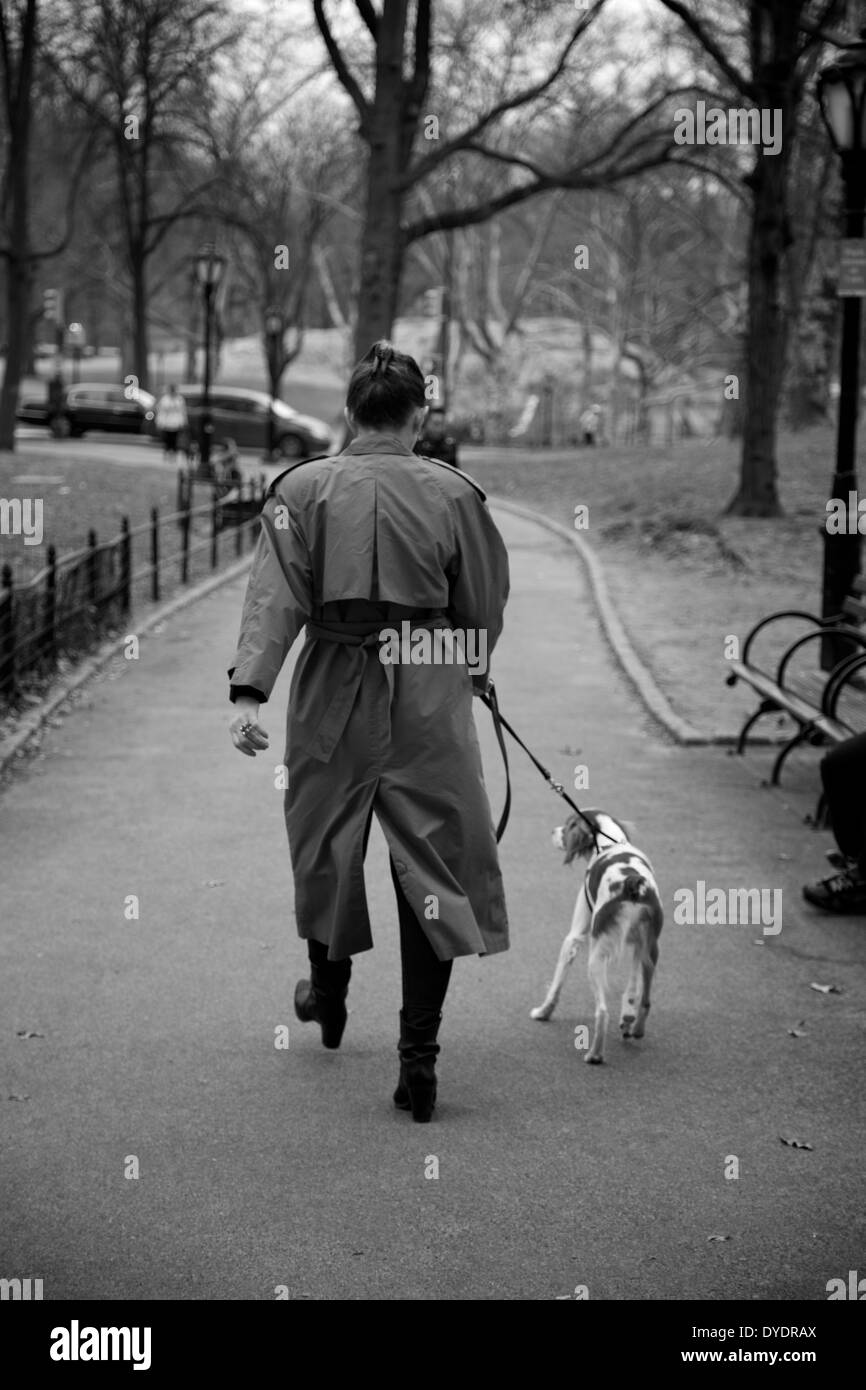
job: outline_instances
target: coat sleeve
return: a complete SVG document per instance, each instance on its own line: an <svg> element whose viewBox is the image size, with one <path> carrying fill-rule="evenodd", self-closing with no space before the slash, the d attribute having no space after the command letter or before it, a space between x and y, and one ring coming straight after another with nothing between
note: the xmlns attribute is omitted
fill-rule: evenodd
<svg viewBox="0 0 866 1390"><path fill-rule="evenodd" d="M309 615L311 608L311 569L306 543L295 522L290 517L287 529L274 529L274 501L268 500L262 515L262 528L253 559L244 601L238 647L228 674L232 687L252 687L268 699L290 648Z"/></svg>
<svg viewBox="0 0 866 1390"><path fill-rule="evenodd" d="M489 660L502 631L504 610L510 588L509 569L507 550L487 506L472 488L456 501L457 554L450 578L449 616L455 627L486 630L488 673L472 677L476 690L485 690L489 676Z"/></svg>

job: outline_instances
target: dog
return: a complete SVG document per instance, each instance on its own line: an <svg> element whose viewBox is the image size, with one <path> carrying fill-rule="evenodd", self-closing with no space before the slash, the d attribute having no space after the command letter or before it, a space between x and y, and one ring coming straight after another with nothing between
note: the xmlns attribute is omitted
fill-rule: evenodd
<svg viewBox="0 0 866 1390"><path fill-rule="evenodd" d="M608 963L628 949L630 956L629 980L623 995L619 1025L622 1038L643 1038L650 1005L651 986L659 955L658 942L663 923L663 912L658 887L648 858L630 842L630 829L601 810L586 810L584 819L576 813L552 833L555 846L565 850L565 864L583 858L588 860L583 885L579 891L570 930L563 941L553 979L543 1004L531 1010L531 1018L546 1022L555 1009L569 964L573 963L579 944L589 936L588 972L595 999L595 1025L593 1040L584 1060L591 1064L603 1063L608 1014L606 999Z"/></svg>

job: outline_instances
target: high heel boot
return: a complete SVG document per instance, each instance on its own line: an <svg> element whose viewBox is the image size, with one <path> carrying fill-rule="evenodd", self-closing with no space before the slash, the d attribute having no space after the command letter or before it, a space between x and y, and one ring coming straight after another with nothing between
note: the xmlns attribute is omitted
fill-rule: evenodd
<svg viewBox="0 0 866 1390"><path fill-rule="evenodd" d="M412 1111L413 1119L419 1122L429 1122L435 1105L437 1089L435 1061L441 1049L436 1041L443 1014L434 1010L410 1006L400 1011L400 1040L398 1046L400 1058L400 1076L393 1098L396 1108Z"/></svg>
<svg viewBox="0 0 866 1390"><path fill-rule="evenodd" d="M299 980L296 986L294 1000L295 1015L303 1022L314 1021L320 1024L323 1045L329 1049L337 1049L340 1045L347 1020L346 1000L351 969L351 959L334 962L324 960L311 960L311 980Z"/></svg>

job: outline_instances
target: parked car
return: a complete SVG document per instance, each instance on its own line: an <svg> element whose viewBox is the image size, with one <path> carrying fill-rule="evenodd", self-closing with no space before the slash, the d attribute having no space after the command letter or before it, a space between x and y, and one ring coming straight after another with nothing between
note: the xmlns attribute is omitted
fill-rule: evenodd
<svg viewBox="0 0 866 1390"><path fill-rule="evenodd" d="M65 389L61 414L54 426L54 433L63 436L81 437L86 431L103 431L137 433L149 431L153 426L155 398L144 390L114 385L80 383ZM40 398L21 399L17 412L17 419L23 423L48 425L48 398L44 396Z"/></svg>
<svg viewBox="0 0 866 1390"><path fill-rule="evenodd" d="M273 420L274 450L286 460L295 460L329 451L332 446L331 430L323 421L301 414L280 400L272 401L267 393L250 389L218 386L211 388L210 403L213 428L212 443L218 445L229 439L233 440L239 449L265 451L269 444L269 417ZM187 404L191 434L196 437L201 426L203 389L202 385L182 385L177 388Z"/></svg>

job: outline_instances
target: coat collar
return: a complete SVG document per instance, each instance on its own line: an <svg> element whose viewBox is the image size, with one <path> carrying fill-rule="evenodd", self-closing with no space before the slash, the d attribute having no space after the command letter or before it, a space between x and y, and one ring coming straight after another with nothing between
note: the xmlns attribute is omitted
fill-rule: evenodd
<svg viewBox="0 0 866 1390"><path fill-rule="evenodd" d="M355 438L341 451L341 456L348 455L377 455L386 454L401 455L407 457L418 457L394 435L383 432L377 432L371 431Z"/></svg>

